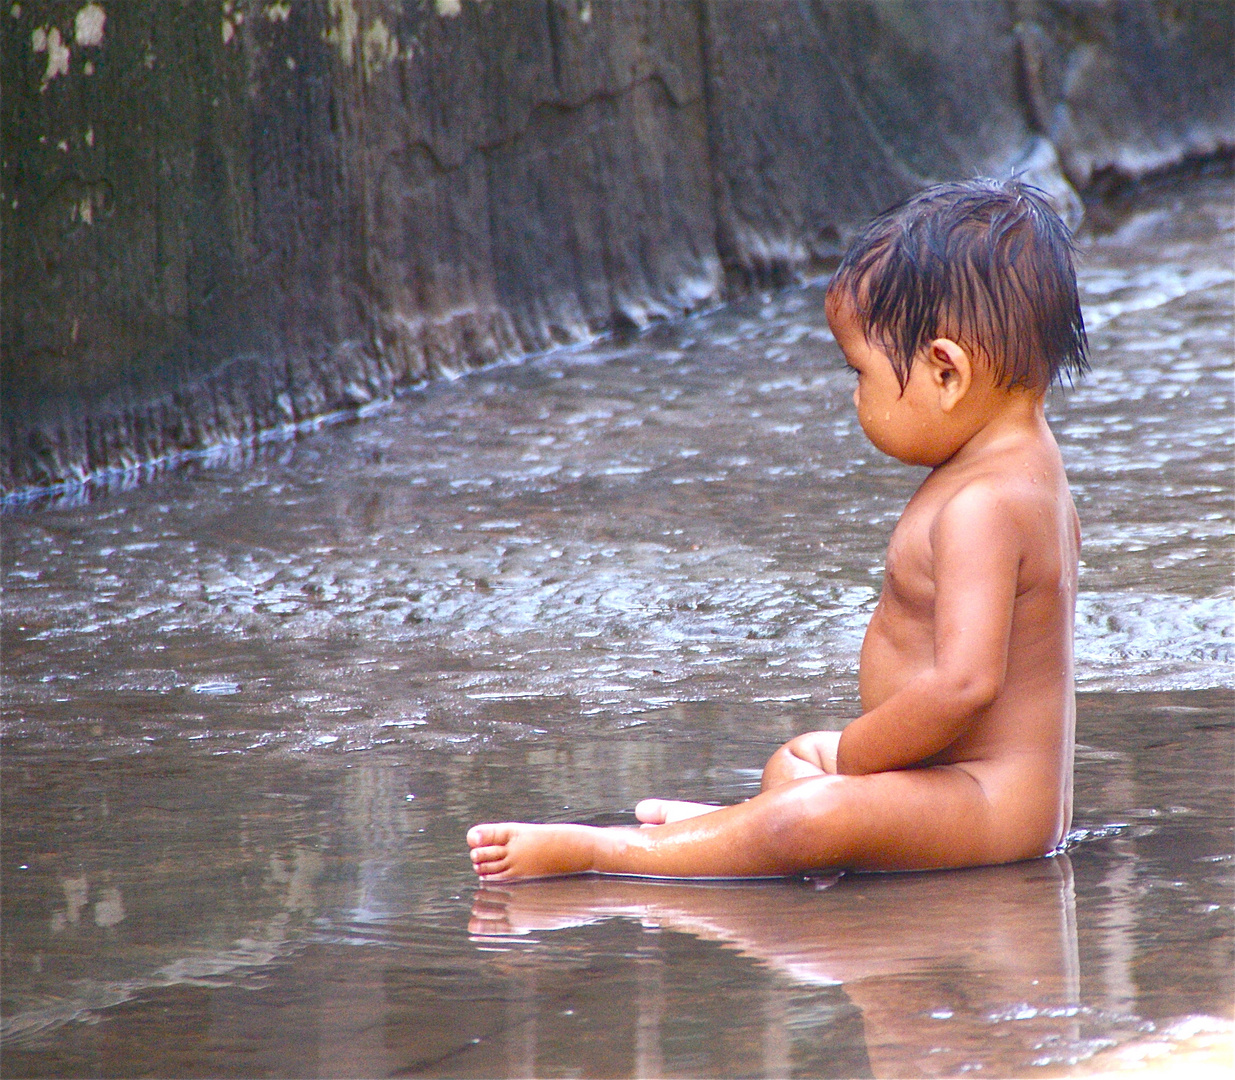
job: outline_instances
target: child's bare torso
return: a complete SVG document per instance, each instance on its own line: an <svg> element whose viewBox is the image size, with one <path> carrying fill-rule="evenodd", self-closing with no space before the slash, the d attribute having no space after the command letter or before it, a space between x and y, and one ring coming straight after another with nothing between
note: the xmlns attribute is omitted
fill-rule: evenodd
<svg viewBox="0 0 1235 1080"><path fill-rule="evenodd" d="M1070 824L1074 704L1072 643L1080 528L1057 448L1044 423L1038 438L1020 438L967 462L947 463L930 474L908 504L889 541L883 589L862 645L859 680L863 713L878 707L934 662L936 650L935 584L937 569L931 534L943 508L962 491L985 486L996 493L1017 535L1020 555L1007 647L1005 676L996 696L949 745L919 764L957 767L978 781L996 816L1019 834L1040 837L1047 848L1058 844ZM972 545L990 542L989 536L973 535Z"/></svg>

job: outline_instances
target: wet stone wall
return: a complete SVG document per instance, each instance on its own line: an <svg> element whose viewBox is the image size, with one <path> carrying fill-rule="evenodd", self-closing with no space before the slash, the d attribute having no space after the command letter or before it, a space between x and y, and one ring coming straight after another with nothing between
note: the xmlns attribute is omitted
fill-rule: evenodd
<svg viewBox="0 0 1235 1080"><path fill-rule="evenodd" d="M1078 215L1082 195L1235 147L1232 7L1227 3L697 0L195 0L16 1L0 11L2 94L0 488L7 497L296 431L385 399L426 379L669 317L827 269L852 227L932 179L1023 170Z"/></svg>

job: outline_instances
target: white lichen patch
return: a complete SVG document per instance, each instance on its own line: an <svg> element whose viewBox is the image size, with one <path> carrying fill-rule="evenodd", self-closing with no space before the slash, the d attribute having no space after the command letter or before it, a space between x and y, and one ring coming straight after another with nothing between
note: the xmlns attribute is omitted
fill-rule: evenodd
<svg viewBox="0 0 1235 1080"><path fill-rule="evenodd" d="M345 65L351 67L356 61L358 44L361 64L366 82L400 56L400 42L378 15L364 29L355 0L328 0L328 8L331 24L323 33L323 41L335 45Z"/></svg>
<svg viewBox="0 0 1235 1080"><path fill-rule="evenodd" d="M462 0L436 0L435 6L438 15L443 18L454 18L460 16L462 9Z"/></svg>
<svg viewBox="0 0 1235 1080"><path fill-rule="evenodd" d="M225 0L222 7L221 38L224 45L229 44L233 39L237 29L244 21L244 12L236 9L235 0Z"/></svg>
<svg viewBox="0 0 1235 1080"><path fill-rule="evenodd" d="M363 34L361 48L366 80L370 79L399 56L399 43L397 38L389 32L380 15Z"/></svg>
<svg viewBox="0 0 1235 1080"><path fill-rule="evenodd" d="M99 46L103 42L106 17L105 11L100 4L92 2L80 9L75 18L74 28L75 40L78 46Z"/></svg>
<svg viewBox="0 0 1235 1080"><path fill-rule="evenodd" d="M270 4L265 8L264 13L266 19L271 22L286 22L290 15L290 4L285 2L276 2Z"/></svg>
<svg viewBox="0 0 1235 1080"><path fill-rule="evenodd" d="M57 77L68 73L71 53L67 45L63 42L59 29L55 27L38 27L32 33L32 48L35 53L47 52L48 56L47 65L39 91L44 91L49 83Z"/></svg>
<svg viewBox="0 0 1235 1080"><path fill-rule="evenodd" d="M92 127L88 127L84 137L86 145L89 147L93 147L94 143L94 133Z"/></svg>
<svg viewBox="0 0 1235 1080"><path fill-rule="evenodd" d="M86 225L93 225L95 218L104 209L107 197L106 190L101 186L95 185L86 188L81 196L74 195L68 203L68 212L70 220L74 222L79 221Z"/></svg>
<svg viewBox="0 0 1235 1080"><path fill-rule="evenodd" d="M351 67L355 58L355 46L359 31L359 17L353 0L328 0L328 11L335 25L323 32L323 40L337 47L345 65Z"/></svg>

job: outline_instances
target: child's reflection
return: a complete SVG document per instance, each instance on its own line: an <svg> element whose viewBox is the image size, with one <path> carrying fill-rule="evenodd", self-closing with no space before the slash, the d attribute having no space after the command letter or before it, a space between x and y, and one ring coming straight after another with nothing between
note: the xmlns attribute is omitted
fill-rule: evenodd
<svg viewBox="0 0 1235 1080"><path fill-rule="evenodd" d="M558 878L477 891L469 930L483 937L581 926L618 916L732 945L798 984L840 984L863 1013L869 1057L875 1075L953 1075L979 1064L986 1070L1029 1065L1034 1058L1073 1041L1079 982L1072 870L1067 855L973 870L932 873L847 876L823 890L793 880L725 885L611 877Z"/></svg>

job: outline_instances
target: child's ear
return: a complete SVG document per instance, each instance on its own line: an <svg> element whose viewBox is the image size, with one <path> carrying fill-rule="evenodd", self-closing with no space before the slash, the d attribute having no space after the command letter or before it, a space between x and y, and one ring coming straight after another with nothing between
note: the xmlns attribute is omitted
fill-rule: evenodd
<svg viewBox="0 0 1235 1080"><path fill-rule="evenodd" d="M971 387L974 373L971 357L963 347L951 339L940 338L932 340L927 349L926 361L931 379L939 394L939 403L943 412L948 413L965 397Z"/></svg>

